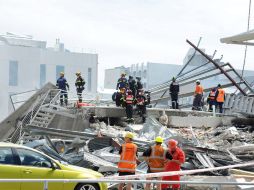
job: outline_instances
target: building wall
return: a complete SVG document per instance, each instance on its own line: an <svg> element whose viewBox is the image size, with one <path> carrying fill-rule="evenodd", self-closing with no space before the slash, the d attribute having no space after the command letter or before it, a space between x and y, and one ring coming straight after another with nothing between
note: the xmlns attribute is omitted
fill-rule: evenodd
<svg viewBox="0 0 254 190"><path fill-rule="evenodd" d="M117 84L117 82L120 77L122 73L126 73L128 76L129 70L129 69L122 66L123 67L118 67L111 69L107 69L105 70L104 87L106 89L115 89Z"/></svg>
<svg viewBox="0 0 254 190"><path fill-rule="evenodd" d="M172 77L176 76L182 67L182 65L170 64L152 63L147 63L148 71L148 89L149 89L163 83L168 81L172 79Z"/></svg>
<svg viewBox="0 0 254 190"><path fill-rule="evenodd" d="M0 93L0 120L6 117L10 111L13 111L10 105L9 95L15 93L23 92L30 90L38 89L44 84L48 82L56 83L56 75L60 75L56 71L56 65L63 66L65 71L65 76L67 80L70 85L70 90L75 93L75 83L76 77L75 72L80 71L86 82L86 91L88 91L88 71L91 70L91 87L90 92L94 94L97 90L97 79L98 55L96 54L75 53L69 52L61 52L50 50L45 48L31 47L17 46L5 44L1 43L0 46L0 84L1 88ZM44 77L45 77L43 81L41 81L41 68L45 69ZM17 82L15 79L15 73L17 70ZM11 73L10 73L10 62L12 62ZM17 68L15 67L15 63L17 63Z"/></svg>

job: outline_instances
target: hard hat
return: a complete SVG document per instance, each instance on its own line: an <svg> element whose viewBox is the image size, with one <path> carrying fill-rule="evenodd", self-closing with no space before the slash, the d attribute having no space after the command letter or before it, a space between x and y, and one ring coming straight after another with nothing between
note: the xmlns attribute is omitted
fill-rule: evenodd
<svg viewBox="0 0 254 190"><path fill-rule="evenodd" d="M221 87L221 84L218 84L218 87Z"/></svg>
<svg viewBox="0 0 254 190"><path fill-rule="evenodd" d="M168 147L169 146L173 148L177 146L178 142L176 140L172 139L170 139L168 143Z"/></svg>
<svg viewBox="0 0 254 190"><path fill-rule="evenodd" d="M126 74L125 73L121 73L121 76L126 76Z"/></svg>
<svg viewBox="0 0 254 190"><path fill-rule="evenodd" d="M200 83L200 80L196 80L196 83Z"/></svg>
<svg viewBox="0 0 254 190"><path fill-rule="evenodd" d="M173 76L172 81L175 81L177 79L174 77Z"/></svg>
<svg viewBox="0 0 254 190"><path fill-rule="evenodd" d="M76 75L81 75L81 72L77 71L79 72L76 72Z"/></svg>
<svg viewBox="0 0 254 190"><path fill-rule="evenodd" d="M159 143L163 143L163 138L161 136L157 136L155 139L155 142Z"/></svg>
<svg viewBox="0 0 254 190"><path fill-rule="evenodd" d="M128 138L133 139L134 137L133 133L128 132L128 133L125 134L125 138Z"/></svg>
<svg viewBox="0 0 254 190"><path fill-rule="evenodd" d="M64 75L64 72L60 72L60 75Z"/></svg>

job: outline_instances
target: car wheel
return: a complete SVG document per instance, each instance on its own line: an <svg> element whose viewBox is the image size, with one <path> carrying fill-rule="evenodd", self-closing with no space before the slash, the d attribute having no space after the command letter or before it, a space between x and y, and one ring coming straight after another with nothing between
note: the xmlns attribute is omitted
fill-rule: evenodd
<svg viewBox="0 0 254 190"><path fill-rule="evenodd" d="M99 186L96 184L78 184L75 189L76 190L100 190Z"/></svg>

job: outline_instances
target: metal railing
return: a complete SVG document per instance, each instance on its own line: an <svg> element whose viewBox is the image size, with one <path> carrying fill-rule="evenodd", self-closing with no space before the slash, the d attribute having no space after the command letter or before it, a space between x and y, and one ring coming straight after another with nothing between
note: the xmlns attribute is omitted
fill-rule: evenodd
<svg viewBox="0 0 254 190"><path fill-rule="evenodd" d="M59 183L80 183L84 184L89 183L95 184L100 183L110 183L119 184L124 182L125 183L130 183L134 185L134 190L136 190L138 184L148 184L146 183L153 184L166 184L173 185L171 184L189 185L210 186L212 185L216 187L217 190L219 190L224 186L236 186L243 185L254 186L254 182L214 182L194 181L172 181L152 180L112 180L106 179L100 178L102 179L0 179L0 183L20 183L18 182L27 183L43 183L43 187L42 190L49 190L49 183L54 183L58 182ZM251 176L253 180L254 176Z"/></svg>

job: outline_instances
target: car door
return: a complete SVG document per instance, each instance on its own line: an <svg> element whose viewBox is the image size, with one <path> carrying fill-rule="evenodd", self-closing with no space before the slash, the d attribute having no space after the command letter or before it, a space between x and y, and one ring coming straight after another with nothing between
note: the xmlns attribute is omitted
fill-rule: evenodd
<svg viewBox="0 0 254 190"><path fill-rule="evenodd" d="M21 175L23 179L63 179L63 173L60 168L54 168L52 167L53 161L49 158L45 156L44 155L32 150L23 148L16 148L16 151L21 163ZM28 190L43 189L44 184L42 183L21 183L21 190ZM62 190L63 188L63 183L59 183L51 182L48 185L48 190Z"/></svg>
<svg viewBox="0 0 254 190"><path fill-rule="evenodd" d="M18 179L22 177L21 176L20 168L18 165L17 159L14 158L14 155L11 148L9 147L0 147L0 178L3 179L10 179L14 178ZM7 190L19 190L20 188L20 182L15 182L17 183L0 183L0 189Z"/></svg>

